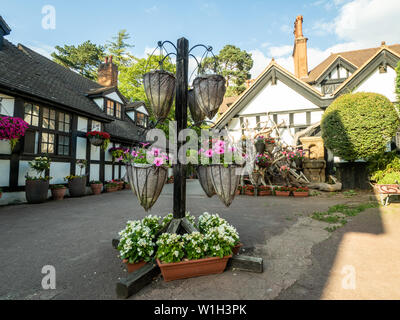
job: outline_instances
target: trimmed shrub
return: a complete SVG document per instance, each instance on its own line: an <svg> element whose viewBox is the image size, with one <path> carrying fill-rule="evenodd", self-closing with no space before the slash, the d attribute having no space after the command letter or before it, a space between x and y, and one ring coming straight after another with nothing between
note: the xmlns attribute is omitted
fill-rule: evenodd
<svg viewBox="0 0 400 320"><path fill-rule="evenodd" d="M368 159L384 151L387 144L393 137L400 126L400 120L393 104L384 96L379 94L373 93L359 92L361 93L352 93L343 95L335 100L327 109L323 115L321 124L322 136L326 147L332 151L337 156L349 161L353 161L359 159Z"/></svg>

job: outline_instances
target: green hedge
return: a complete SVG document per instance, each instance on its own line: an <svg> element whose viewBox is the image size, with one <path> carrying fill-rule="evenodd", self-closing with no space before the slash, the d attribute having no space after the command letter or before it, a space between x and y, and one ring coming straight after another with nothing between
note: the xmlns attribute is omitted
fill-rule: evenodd
<svg viewBox="0 0 400 320"><path fill-rule="evenodd" d="M349 161L353 161L359 159L367 159L384 151L387 144L393 137L400 126L400 122L399 117L392 103L384 96L379 94L360 92L361 93L347 94L343 95L335 100L327 109L322 118L321 127L322 135L326 148L330 149L335 155Z"/></svg>

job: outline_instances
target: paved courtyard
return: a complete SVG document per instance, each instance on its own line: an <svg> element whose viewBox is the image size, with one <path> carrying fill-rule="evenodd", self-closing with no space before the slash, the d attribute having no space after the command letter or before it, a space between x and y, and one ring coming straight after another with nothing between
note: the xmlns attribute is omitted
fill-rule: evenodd
<svg viewBox="0 0 400 320"><path fill-rule="evenodd" d="M230 208L225 208L216 196L211 199L205 197L196 181L188 181L188 211L197 216L203 212L218 213L237 227L247 254L261 256L264 260L264 273L258 274L236 271L228 271L223 274L164 283L161 277L130 299L321 299L400 298L400 236L398 232L400 225L400 206L396 203L385 209L368 209L354 218L344 227L332 233L324 230L327 224L310 219L309 215L315 211L323 211L338 203L363 203L369 201L371 195L363 194L347 198L341 195L328 196L324 195L302 199L270 197L238 197ZM39 205L23 205L0 207L0 299L115 299L115 285L118 278L125 277L126 273L116 250L112 248L111 241L124 226L127 220L137 219L146 215L129 190L116 193L65 200L61 202L50 201ZM172 211L172 185L167 185L150 214L164 215ZM41 286L43 275L41 271L44 265L53 265L56 270L56 290L43 290ZM343 266L353 266L356 272L356 289L342 289Z"/></svg>

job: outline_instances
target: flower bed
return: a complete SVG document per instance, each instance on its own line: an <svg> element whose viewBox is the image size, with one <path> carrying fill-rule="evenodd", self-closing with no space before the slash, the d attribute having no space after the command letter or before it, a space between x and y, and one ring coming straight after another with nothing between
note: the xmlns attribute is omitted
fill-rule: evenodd
<svg viewBox="0 0 400 320"><path fill-rule="evenodd" d="M261 186L259 187L258 188L258 196L267 196L272 195L272 188L269 186Z"/></svg>

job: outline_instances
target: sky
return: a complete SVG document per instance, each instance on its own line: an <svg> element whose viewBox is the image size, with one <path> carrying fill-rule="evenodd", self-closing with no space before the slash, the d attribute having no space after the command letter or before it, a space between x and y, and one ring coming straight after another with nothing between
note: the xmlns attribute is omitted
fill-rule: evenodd
<svg viewBox="0 0 400 320"><path fill-rule="evenodd" d="M312 0L308 1L290 0L240 0L211 0L207 1L193 0L146 1L128 0L79 0L0 0L0 14L12 29L7 39L15 44L21 43L48 57L56 45L76 45L88 40L98 44L104 44L122 29L126 29L132 38L128 41L135 46L129 50L136 56L144 57L153 51L159 40L169 40L175 43L182 36L188 38L191 46L198 44L212 45L215 54L227 44L233 44L251 53L254 61L254 66L251 72L253 78L257 77L269 63L272 57L285 68L293 73L293 64L292 53L294 40L293 27L297 15L303 15L303 33L308 39L308 48L309 70L314 67L333 52L338 52L379 46L383 40L388 44L400 43L400 0ZM199 48L194 55L201 56L203 52Z"/></svg>

